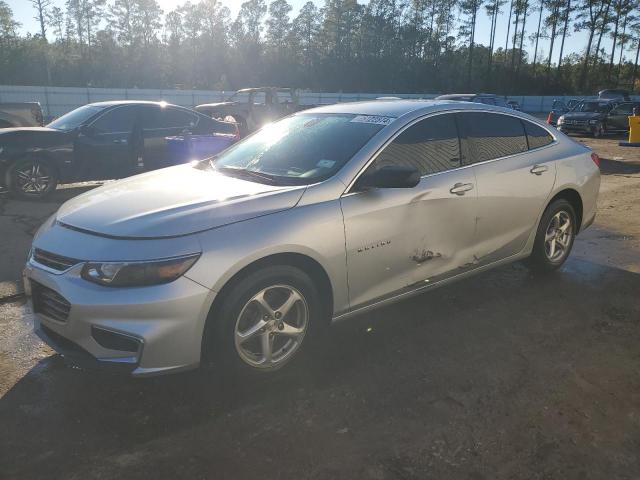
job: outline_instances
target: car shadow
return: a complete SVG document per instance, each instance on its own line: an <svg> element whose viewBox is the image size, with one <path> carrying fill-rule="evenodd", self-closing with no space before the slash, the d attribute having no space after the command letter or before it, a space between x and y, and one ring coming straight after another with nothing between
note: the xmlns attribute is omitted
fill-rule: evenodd
<svg viewBox="0 0 640 480"><path fill-rule="evenodd" d="M628 175L640 173L640 161L626 161L601 158L600 163L600 170L603 175ZM636 147L628 147L632 149Z"/></svg>
<svg viewBox="0 0 640 480"><path fill-rule="evenodd" d="M211 435L219 451L234 450L232 442L251 443L252 436L268 430L271 443L306 425L333 430L351 422L384 422L409 409L418 409L436 425L442 416L471 424L488 414L507 408L513 419L527 411L526 395L505 407L501 402L524 382L545 382L544 374L567 354L585 355L584 346L575 344L577 338L596 338L606 346L620 337L638 336L633 319L640 313L634 299L640 288L640 274L572 258L559 273L543 276L533 275L520 264L510 265L334 325L320 347L303 362L274 377L260 376L241 378L210 370L146 379L132 379L71 369L56 355L41 360L0 399L0 461L9 477L24 478L43 476L70 477L99 465L112 454L126 454L161 439L171 439L162 455L178 455L188 447L206 456L201 436ZM146 471L149 476L172 478L160 467ZM479 395L485 395L478 412L473 405ZM523 357L527 357L527 378L522 379ZM555 394L530 401L549 402ZM403 435L390 429L388 435L399 438Z"/></svg>

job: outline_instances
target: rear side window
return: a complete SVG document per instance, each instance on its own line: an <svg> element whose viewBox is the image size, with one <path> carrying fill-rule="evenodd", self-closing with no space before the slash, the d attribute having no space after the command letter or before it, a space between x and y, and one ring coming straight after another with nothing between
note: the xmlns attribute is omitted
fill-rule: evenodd
<svg viewBox="0 0 640 480"><path fill-rule="evenodd" d="M462 129L461 136L465 138L469 145L475 163L503 157L527 151L527 142L523 126L520 120L516 117L494 113L480 112L467 112L459 114Z"/></svg>
<svg viewBox="0 0 640 480"><path fill-rule="evenodd" d="M374 168L379 168L389 165L395 165L413 167L419 170L422 175L432 174L460 167L460 157L459 142L455 118L454 114L443 114L425 119L410 127L393 140L381 153L375 162Z"/></svg>
<svg viewBox="0 0 640 480"><path fill-rule="evenodd" d="M185 110L168 107L148 107L144 109L142 117L142 128L149 129L187 128L197 125L197 117L193 114Z"/></svg>
<svg viewBox="0 0 640 480"><path fill-rule="evenodd" d="M530 150L542 147L552 143L554 138L543 128L530 122L523 120L522 122L524 125L527 136L529 148Z"/></svg>

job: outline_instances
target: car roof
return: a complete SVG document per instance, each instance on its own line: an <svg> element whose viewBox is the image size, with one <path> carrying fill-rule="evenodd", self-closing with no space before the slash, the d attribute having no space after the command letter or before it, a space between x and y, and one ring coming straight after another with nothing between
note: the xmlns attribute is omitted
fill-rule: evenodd
<svg viewBox="0 0 640 480"><path fill-rule="evenodd" d="M319 107L299 112L299 114L310 113L337 113L374 116L384 116L397 118L412 113L425 113L448 110L457 110L461 109L478 110L493 110L497 112L508 113L513 115L518 113L511 109L486 104L448 100L428 100L404 99L402 100L368 101L341 103Z"/></svg>
<svg viewBox="0 0 640 480"><path fill-rule="evenodd" d="M101 107L107 107L119 105L146 105L169 106L181 108L186 108L163 101L156 101L134 100L116 100L112 101L95 102L87 105Z"/></svg>
<svg viewBox="0 0 640 480"><path fill-rule="evenodd" d="M236 93L247 93L265 91L280 91L282 92L289 91L292 89L289 87L254 87L250 88L238 89Z"/></svg>

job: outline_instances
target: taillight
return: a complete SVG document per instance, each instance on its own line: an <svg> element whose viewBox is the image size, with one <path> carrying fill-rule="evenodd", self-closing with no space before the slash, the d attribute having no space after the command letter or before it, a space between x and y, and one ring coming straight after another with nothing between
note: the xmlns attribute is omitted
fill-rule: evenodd
<svg viewBox="0 0 640 480"><path fill-rule="evenodd" d="M552 117L553 115L551 111L548 115L547 119L547 123L551 124L552 122Z"/></svg>
<svg viewBox="0 0 640 480"><path fill-rule="evenodd" d="M600 168L600 157L594 152L591 153L591 158L598 168Z"/></svg>

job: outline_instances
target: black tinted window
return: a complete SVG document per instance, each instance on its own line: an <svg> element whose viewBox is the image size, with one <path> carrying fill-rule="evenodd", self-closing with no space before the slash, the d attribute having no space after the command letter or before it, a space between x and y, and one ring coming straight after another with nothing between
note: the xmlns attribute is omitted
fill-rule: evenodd
<svg viewBox="0 0 640 480"><path fill-rule="evenodd" d="M92 127L99 133L108 133L131 132L135 121L136 112L134 107L117 107L107 112L92 123Z"/></svg>
<svg viewBox="0 0 640 480"><path fill-rule="evenodd" d="M615 107L615 109L610 112L614 115L625 115L629 116L632 115L633 110L634 106L632 103L624 103Z"/></svg>
<svg viewBox="0 0 640 480"><path fill-rule="evenodd" d="M459 113L463 127L463 136L467 139L474 158L474 162L480 162L502 157L526 151L527 143L522 123L518 118L506 115L482 112Z"/></svg>
<svg viewBox="0 0 640 480"><path fill-rule="evenodd" d="M146 129L183 128L187 128L195 126L197 122L197 117L193 114L185 110L168 107L152 107L145 108L142 117L142 126Z"/></svg>
<svg viewBox="0 0 640 480"><path fill-rule="evenodd" d="M527 121L523 121L523 122L527 136L529 147L529 149L533 149L541 147L549 144L553 142L553 137L543 128L539 126Z"/></svg>
<svg viewBox="0 0 640 480"><path fill-rule="evenodd" d="M422 175L435 173L458 167L460 163L459 143L454 114L444 114L425 119L409 128L402 133L389 145L383 150L375 162L375 169L389 165L397 165L417 168Z"/></svg>

